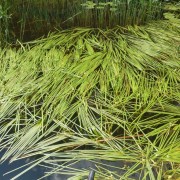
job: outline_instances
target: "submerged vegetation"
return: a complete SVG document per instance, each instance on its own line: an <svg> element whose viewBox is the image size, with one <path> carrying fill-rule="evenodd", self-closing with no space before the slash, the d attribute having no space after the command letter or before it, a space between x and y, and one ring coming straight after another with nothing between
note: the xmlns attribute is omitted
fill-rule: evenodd
<svg viewBox="0 0 180 180"><path fill-rule="evenodd" d="M87 179L89 169L76 169L73 165L83 160L94 162L97 166L95 179L130 179L134 174L139 173L139 179L177 179L180 174L180 139L179 135L180 129L180 22L176 15L166 12L163 20L152 21L141 26L137 23L130 24L124 19L122 24L112 28L108 28L108 22L104 18L106 29L89 27L92 20L90 15L79 17L75 8L78 1L74 0L70 8L69 15L74 18L79 18L78 22L84 22L86 27L78 27L51 32L47 37L25 43L17 41L17 46L7 46L0 49L0 151L5 150L0 162L8 161L12 162L26 157L36 157L34 161L26 165L27 169L12 179L16 179L28 170L37 165L48 167L49 170L45 176L53 174L68 174L74 177L70 179ZM100 2L83 1L79 6L91 10L94 17L101 18L100 13L96 14L99 6L105 8L113 3L124 1ZM103 165L99 160L119 162L124 166L114 167L117 171L109 171L112 167ZM137 2L145 3L146 7L150 8L149 1L127 1L134 4L130 13L137 12ZM147 11L140 17L131 17L137 20L129 22L139 22L143 19L148 19L148 9L143 9ZM27 1L38 7L48 5L40 1ZM10 19L10 15L4 8L1 20ZM33 17L33 11L26 11L27 18ZM62 1L65 12L69 1ZM151 20L156 19L159 11L154 11L154 6L151 6L156 15ZM123 13L124 7L114 6L122 9L122 13L128 17L128 13ZM23 8L31 9L29 5L24 4ZM52 1L52 6L57 3L61 1ZM15 4L22 3L15 0ZM96 19L96 23L103 22ZM51 9L44 8L46 12ZM76 12L73 17L71 12ZM156 10L161 7L157 5ZM119 174L119 170L124 173ZM18 32L23 33L23 30Z"/></svg>

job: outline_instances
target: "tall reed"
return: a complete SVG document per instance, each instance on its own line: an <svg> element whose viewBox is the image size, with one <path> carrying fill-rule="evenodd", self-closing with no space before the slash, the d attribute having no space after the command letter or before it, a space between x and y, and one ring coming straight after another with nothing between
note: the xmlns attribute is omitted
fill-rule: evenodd
<svg viewBox="0 0 180 180"><path fill-rule="evenodd" d="M137 25L144 24L152 20L156 20L162 17L162 6L161 1L147 0L59 0L45 1L41 0L37 1L33 0L26 1L20 0L8 0L10 7L9 13L12 14L11 22L10 27L12 31L11 34L17 38L28 40L39 36L40 35L46 34L50 31L56 28L62 28L64 29L74 27L86 27L111 28L117 25L123 26L130 25Z"/></svg>

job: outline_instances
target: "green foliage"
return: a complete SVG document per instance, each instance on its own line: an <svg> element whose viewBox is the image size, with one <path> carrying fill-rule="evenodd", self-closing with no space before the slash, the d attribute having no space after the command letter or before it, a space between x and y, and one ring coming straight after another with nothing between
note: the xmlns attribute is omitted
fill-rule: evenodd
<svg viewBox="0 0 180 180"><path fill-rule="evenodd" d="M161 3L160 1L146 0L127 0L113 0L109 1L106 0L102 1L85 1L85 3L81 4L84 8L85 12L84 17L89 11L90 17L91 17L95 18L94 19L96 23L94 26L92 19L85 23L89 23L88 25L92 26L101 27L113 27L116 25L126 26L127 25L141 25L152 20L156 20L162 18L162 8Z"/></svg>
<svg viewBox="0 0 180 180"><path fill-rule="evenodd" d="M93 4L93 1L81 0L55 0L51 1L37 0L39 1L31 0L26 1L22 0L8 0L9 8L9 12L12 16L9 27L11 30L11 37L15 39L19 39L27 41L41 36L48 33L50 31L54 31L55 28L61 29L65 29L75 27L87 27L110 28L114 27L117 25L123 26L130 25L137 25L144 24L152 20L156 20L162 18L162 6L160 1L148 0L122 0L100 1L96 0Z"/></svg>
<svg viewBox="0 0 180 180"><path fill-rule="evenodd" d="M9 21L11 17L11 16L8 11L9 9L9 7L7 1L2 1L0 5L0 47L3 43L3 41L8 41L10 37L9 28Z"/></svg>
<svg viewBox="0 0 180 180"><path fill-rule="evenodd" d="M16 179L28 170L37 165L47 166L50 170L45 177L55 173L68 174L73 175L72 179L87 178L88 169L80 170L74 168L67 163L77 163L82 160L87 160L97 163L96 179L130 179L131 175L139 172L144 179L163 179L177 178L179 174L180 152L180 139L179 135L180 129L180 60L180 22L178 18L179 6L165 6L164 21L152 21L162 18L162 6L161 1L146 0L113 0L109 1L97 0L58 0L54 1L34 0L25 1L19 0L1 1L0 10L0 38L5 40L20 39L28 40L47 33L55 28L64 29L71 27L80 27L49 34L49 37L24 44L17 41L15 47L0 48L0 150L5 150L5 154L1 157L0 162L8 160L13 161L28 157L36 157L27 169L13 178ZM108 166L104 167L100 160L121 162L125 164L132 163L130 167L115 167L125 172L121 176L116 172L108 170ZM141 27L136 25L144 24L150 21L152 23ZM90 27L99 27L95 29Z"/></svg>
<svg viewBox="0 0 180 180"><path fill-rule="evenodd" d="M98 169L96 173L96 179L120 178L127 179L133 174L139 171L145 178L156 179L161 179L172 176L177 178L179 171L180 155L179 151L180 147L179 127L180 119L180 66L179 55L180 36L179 21L171 21L167 20L154 22L143 27L135 26L119 27L109 30L86 28L78 28L52 33L45 39L36 40L25 45L19 44L20 48L16 49L10 48L0 50L0 150L7 150L1 158L1 162L8 160L13 161L24 158L36 156L36 159L27 170L39 164L49 167L50 171L47 176L53 173L70 174L76 177L87 177L88 170L76 170L64 162L75 163L85 159L96 162ZM125 172L121 177L116 173L102 167L98 160L118 161L134 163L131 168L123 167ZM16 178L25 172L23 170Z"/></svg>

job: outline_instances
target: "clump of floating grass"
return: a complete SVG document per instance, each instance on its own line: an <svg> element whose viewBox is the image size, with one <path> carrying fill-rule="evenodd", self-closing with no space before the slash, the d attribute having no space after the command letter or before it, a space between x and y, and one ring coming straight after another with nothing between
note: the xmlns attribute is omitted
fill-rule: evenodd
<svg viewBox="0 0 180 180"><path fill-rule="evenodd" d="M174 177L178 175L178 163L180 163L179 144L180 96L179 81L180 66L178 46L180 45L178 22L170 21L162 21L142 27L118 27L112 30L105 30L86 28L79 28L52 33L48 38L32 42L18 50L12 49L0 49L0 76L1 80L0 87L0 150L6 150L0 161L8 160L13 161L24 158L38 155L36 161L31 164L31 168L38 164L49 167L50 171L47 175L54 173L70 174L76 176L87 176L88 171L76 171L68 164L57 164L62 161L68 162L86 160L94 161L99 167L96 174L97 178L120 177L117 172L107 170L98 160L117 161L133 163L132 167L124 172L121 177L127 178L138 172L142 174L144 178L161 179L170 175Z"/></svg>

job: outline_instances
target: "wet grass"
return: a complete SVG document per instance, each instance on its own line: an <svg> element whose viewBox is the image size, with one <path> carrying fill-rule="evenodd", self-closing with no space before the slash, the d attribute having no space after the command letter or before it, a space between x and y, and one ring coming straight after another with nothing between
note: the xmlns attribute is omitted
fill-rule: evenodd
<svg viewBox="0 0 180 180"><path fill-rule="evenodd" d="M50 171L48 175L52 173L70 174L76 177L87 177L88 169L80 170L71 168L66 164L57 164L57 162L66 162L88 160L97 162L96 179L129 178L132 174L139 173L145 178L158 179L176 178L179 174L180 153L179 133L180 129L179 123L180 119L180 64L179 57L180 35L180 22L171 18L169 20L153 22L145 26L128 26L105 30L93 28L76 28L52 33L46 38L23 44L19 43L20 48L12 48L0 49L0 150L6 149L6 153L1 157L1 161L10 160L11 162L19 159L38 155L37 159L31 164L31 168L38 164L49 167ZM132 168L122 167L127 171L120 177L117 173L104 168L98 164L98 160L120 161L133 163Z"/></svg>

